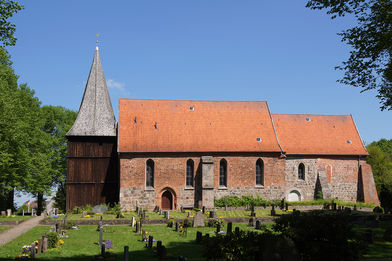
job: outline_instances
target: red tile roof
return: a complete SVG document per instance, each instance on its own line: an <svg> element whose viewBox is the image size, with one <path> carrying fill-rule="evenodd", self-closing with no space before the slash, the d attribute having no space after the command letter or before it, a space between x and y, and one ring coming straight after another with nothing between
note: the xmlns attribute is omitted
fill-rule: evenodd
<svg viewBox="0 0 392 261"><path fill-rule="evenodd" d="M337 116L298 114L289 115L285 114L272 114L275 128L282 149L288 154L301 154L324 155L367 155L368 153L364 147L351 115L341 115Z"/></svg>
<svg viewBox="0 0 392 261"><path fill-rule="evenodd" d="M208 101L154 100L120 99L119 104L119 124L118 133L119 141L118 148L119 152L179 152L186 151L190 152L237 151L280 151L273 128L267 103L263 101L248 102L234 101Z"/></svg>

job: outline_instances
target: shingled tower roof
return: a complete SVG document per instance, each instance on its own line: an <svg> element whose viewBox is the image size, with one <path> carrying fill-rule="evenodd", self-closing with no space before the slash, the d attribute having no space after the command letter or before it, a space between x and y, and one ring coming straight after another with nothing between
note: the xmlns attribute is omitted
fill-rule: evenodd
<svg viewBox="0 0 392 261"><path fill-rule="evenodd" d="M103 71L100 60L98 47L96 47L94 57L89 76L77 117L71 129L68 131L67 136L116 136L116 123L114 114Z"/></svg>

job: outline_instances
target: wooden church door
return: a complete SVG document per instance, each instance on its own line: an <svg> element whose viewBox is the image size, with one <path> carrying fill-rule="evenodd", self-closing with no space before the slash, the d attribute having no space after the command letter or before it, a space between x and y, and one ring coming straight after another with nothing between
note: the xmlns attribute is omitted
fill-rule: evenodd
<svg viewBox="0 0 392 261"><path fill-rule="evenodd" d="M161 208L163 209L170 210L172 209L173 197L171 193L171 192L166 190L162 195L161 204Z"/></svg>

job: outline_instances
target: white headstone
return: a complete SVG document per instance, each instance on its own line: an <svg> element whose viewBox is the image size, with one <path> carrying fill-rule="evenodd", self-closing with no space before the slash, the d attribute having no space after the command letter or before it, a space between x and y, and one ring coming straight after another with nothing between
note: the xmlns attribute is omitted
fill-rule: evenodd
<svg viewBox="0 0 392 261"><path fill-rule="evenodd" d="M11 216L12 212L11 209L7 209L7 216Z"/></svg>
<svg viewBox="0 0 392 261"><path fill-rule="evenodd" d="M135 217L132 217L132 227L134 227L135 223Z"/></svg>

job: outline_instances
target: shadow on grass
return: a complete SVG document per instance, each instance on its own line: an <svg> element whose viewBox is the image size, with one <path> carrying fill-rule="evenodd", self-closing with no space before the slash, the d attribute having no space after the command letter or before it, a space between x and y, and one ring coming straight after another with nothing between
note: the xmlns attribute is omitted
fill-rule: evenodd
<svg viewBox="0 0 392 261"><path fill-rule="evenodd" d="M203 245L198 245L194 241L190 242L172 242L166 245L167 255L163 260L178 260L179 256L187 257L189 260L193 260L197 261L206 259L202 256L203 250ZM100 260L124 260L124 253L116 251L116 252L109 250L106 254L104 259L99 255L91 255L57 256L53 256L53 253L48 252L43 254L36 255L35 260L46 260L50 261L67 260L83 261ZM152 249L146 247L141 250L130 250L128 260L132 261L153 260L159 260L159 259L156 253L156 243L155 241ZM0 261L7 260L11 260L8 258L0 258ZM52 254L48 257L47 253Z"/></svg>

